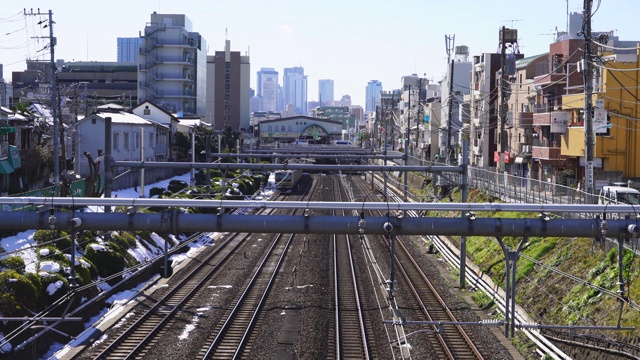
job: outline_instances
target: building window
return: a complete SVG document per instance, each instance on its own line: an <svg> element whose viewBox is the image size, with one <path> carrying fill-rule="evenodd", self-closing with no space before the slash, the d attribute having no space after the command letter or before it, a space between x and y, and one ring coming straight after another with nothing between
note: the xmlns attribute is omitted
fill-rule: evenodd
<svg viewBox="0 0 640 360"><path fill-rule="evenodd" d="M272 132L272 127L270 124L268 127L268 132Z"/></svg>
<svg viewBox="0 0 640 360"><path fill-rule="evenodd" d="M119 133L114 133L113 136L113 142L112 147L114 151L119 151L120 147L119 140Z"/></svg>
<svg viewBox="0 0 640 360"><path fill-rule="evenodd" d="M96 118L92 118L91 122L92 120L92 124L96 124Z"/></svg>
<svg viewBox="0 0 640 360"><path fill-rule="evenodd" d="M523 78L523 74L520 74L519 77L519 88L522 88Z"/></svg>
<svg viewBox="0 0 640 360"><path fill-rule="evenodd" d="M290 124L288 127L288 131L291 132L292 132L292 127Z"/></svg>
<svg viewBox="0 0 640 360"><path fill-rule="evenodd" d="M281 127L281 131L284 132L285 132L285 127L283 124Z"/></svg>
<svg viewBox="0 0 640 360"><path fill-rule="evenodd" d="M129 149L129 133L125 133L127 132L123 133L123 148L125 149Z"/></svg>
<svg viewBox="0 0 640 360"><path fill-rule="evenodd" d="M153 132L150 132L149 135L149 146L150 148L154 148L155 146L155 136Z"/></svg>
<svg viewBox="0 0 640 360"><path fill-rule="evenodd" d="M136 149L140 148L140 133L136 132L135 135L135 145L134 149Z"/></svg>

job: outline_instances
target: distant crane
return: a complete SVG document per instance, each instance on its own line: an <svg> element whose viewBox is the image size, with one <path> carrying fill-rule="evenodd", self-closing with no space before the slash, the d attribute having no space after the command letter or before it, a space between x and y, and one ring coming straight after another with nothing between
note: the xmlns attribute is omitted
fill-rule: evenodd
<svg viewBox="0 0 640 360"><path fill-rule="evenodd" d="M552 35L554 37L554 41L558 36L558 30L557 25L553 31L553 33L540 33L536 35Z"/></svg>

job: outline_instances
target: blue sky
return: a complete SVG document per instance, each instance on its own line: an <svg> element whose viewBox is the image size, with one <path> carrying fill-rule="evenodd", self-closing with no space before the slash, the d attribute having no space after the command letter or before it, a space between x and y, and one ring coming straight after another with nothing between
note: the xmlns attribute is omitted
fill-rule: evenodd
<svg viewBox="0 0 640 360"><path fill-rule="evenodd" d="M409 0L401 2L372 0L247 0L235 1L213 0L154 1L140 0L83 1L72 0L4 2L0 18L0 63L4 64L4 78L10 81L12 71L24 70L26 58L49 60L48 51L39 51L48 41L34 37L49 35L48 29L42 29L36 23L42 18L32 16L22 17L24 7L29 11L53 12L54 34L57 38L56 58L68 61L116 61L116 37L136 37L150 19L151 12L185 14L193 22L193 30L201 33L208 43L208 53L223 50L225 35L231 42L232 50L251 54L251 87L255 88L255 73L262 67L274 67L280 74L280 83L284 67L302 66L309 77L308 100L318 100L318 79L334 79L336 100L345 94L351 95L354 104L364 105L365 88L368 81L374 79L382 81L384 90L399 88L401 77L414 73L425 76L435 82L441 80L447 68L446 58L445 35L455 35L455 45L468 45L471 56L485 52L498 52L498 31L502 26L518 28L520 50L527 56L547 52L555 27L562 31L566 28L566 12L582 12L583 0L541 0L537 1L471 0L445 1ZM613 31L622 40L640 40L640 28L636 25L640 2L636 0L602 0L593 20L593 31ZM599 0L594 0L593 8L598 7Z"/></svg>

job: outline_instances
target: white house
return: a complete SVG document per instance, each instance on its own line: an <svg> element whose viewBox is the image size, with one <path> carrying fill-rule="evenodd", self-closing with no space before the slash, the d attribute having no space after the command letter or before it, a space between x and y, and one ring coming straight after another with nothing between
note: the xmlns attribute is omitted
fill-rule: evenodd
<svg viewBox="0 0 640 360"><path fill-rule="evenodd" d="M146 120L165 126L168 130L168 134L166 137L166 143L158 143L157 146L158 146L156 154L158 157L157 161L167 161L172 158L171 155L172 147L174 143L174 136L176 132L180 130L178 126L180 123L179 119L173 114L163 109L152 102L148 101L144 101L131 110L134 114ZM160 158L161 152L165 146L166 156ZM158 138L158 142L164 139Z"/></svg>
<svg viewBox="0 0 640 360"><path fill-rule="evenodd" d="M147 120L133 113L121 112L100 112L84 118L76 123L76 153L80 161L75 161L74 169L77 174L85 176L89 174L89 165L88 160L84 153L89 152L95 160L99 149L105 150L105 118L111 117L112 127L112 159L118 161L167 161L168 157L168 147L169 127L156 122ZM100 171L104 170L102 162Z"/></svg>

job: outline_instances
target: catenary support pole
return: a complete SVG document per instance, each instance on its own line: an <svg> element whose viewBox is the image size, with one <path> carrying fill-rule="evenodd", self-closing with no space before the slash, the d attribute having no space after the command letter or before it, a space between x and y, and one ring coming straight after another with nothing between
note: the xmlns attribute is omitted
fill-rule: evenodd
<svg viewBox="0 0 640 360"><path fill-rule="evenodd" d="M211 163L211 139L210 135L205 137L206 141L206 163ZM210 169L205 169L205 182L206 192L209 196L210 192L210 184L211 180L210 173Z"/></svg>
<svg viewBox="0 0 640 360"><path fill-rule="evenodd" d="M112 154L112 117L104 117L105 125L105 150L104 163L105 179L104 198L111 198L113 176L112 161L113 163ZM111 213L111 206L104 206L104 213Z"/></svg>
<svg viewBox="0 0 640 360"><path fill-rule="evenodd" d="M140 197L144 198L145 196L145 174L144 172L145 170L143 166L140 170ZM145 151L144 130L143 126L140 128L141 132L141 148L140 153L141 161L144 165L145 158L144 155Z"/></svg>
<svg viewBox="0 0 640 360"><path fill-rule="evenodd" d="M462 163L461 165L463 169L462 178L462 182L461 186L462 194L461 202L466 203L468 195L468 176L467 172L468 166L468 141L464 140L462 143ZM461 236L460 247L460 277L459 282L460 288L464 289L466 286L466 240L467 240L466 236ZM465 211L462 211L460 216L464 219L466 216Z"/></svg>

